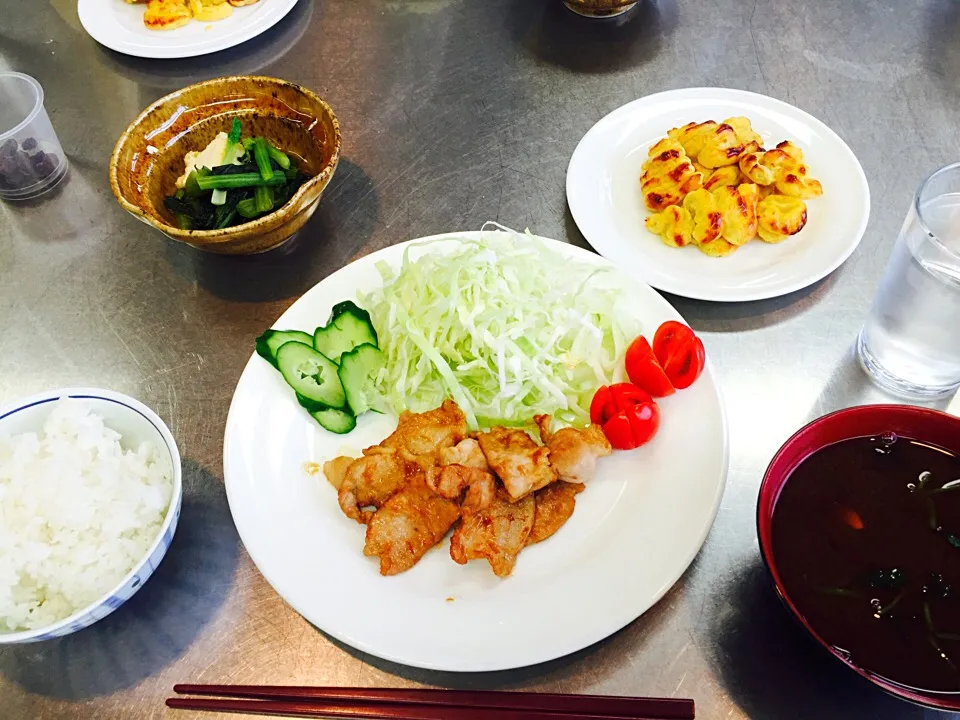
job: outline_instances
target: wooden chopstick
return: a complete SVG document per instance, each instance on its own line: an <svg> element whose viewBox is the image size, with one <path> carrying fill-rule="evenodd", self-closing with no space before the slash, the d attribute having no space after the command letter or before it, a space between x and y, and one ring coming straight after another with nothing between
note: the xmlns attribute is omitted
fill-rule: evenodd
<svg viewBox="0 0 960 720"><path fill-rule="evenodd" d="M428 705L411 703L403 704L382 703L368 704L349 702L286 701L208 698L170 698L165 702L170 708L200 711L230 712L291 717L302 717L347 718L359 720L503 720L506 716L513 720L663 720L659 717L646 715L613 715L589 713L564 713L510 709L475 708L459 706Z"/></svg>
<svg viewBox="0 0 960 720"><path fill-rule="evenodd" d="M512 692L415 689L334 688L291 686L196 685L181 684L174 687L176 693L246 699L240 700L173 698L167 701L168 706L189 709L292 714L303 717L319 716L398 719L447 720L453 716L460 720L482 720L509 711L520 720L570 720L574 717L595 719L692 720L695 716L694 700Z"/></svg>

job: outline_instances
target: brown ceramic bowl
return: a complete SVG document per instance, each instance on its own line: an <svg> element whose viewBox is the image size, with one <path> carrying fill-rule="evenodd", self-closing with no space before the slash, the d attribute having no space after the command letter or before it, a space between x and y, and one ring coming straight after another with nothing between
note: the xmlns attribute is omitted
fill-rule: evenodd
<svg viewBox="0 0 960 720"><path fill-rule="evenodd" d="M110 186L123 208L170 237L206 251L224 254L253 254L267 251L290 239L311 217L339 162L341 136L338 122L331 108L312 92L294 84L270 77L237 76L214 79L184 88L153 103L126 129L115 147L110 164ZM163 199L176 191L176 179L183 173L185 153L202 149L221 131L229 132L234 117L243 120L244 136L262 135L293 157L301 169L312 176L282 208L255 220L219 230L180 230L172 215L164 206Z"/></svg>
<svg viewBox="0 0 960 720"><path fill-rule="evenodd" d="M597 17L601 18L618 16L625 13L638 4L639 0L563 0L568 8L581 15L588 17Z"/></svg>

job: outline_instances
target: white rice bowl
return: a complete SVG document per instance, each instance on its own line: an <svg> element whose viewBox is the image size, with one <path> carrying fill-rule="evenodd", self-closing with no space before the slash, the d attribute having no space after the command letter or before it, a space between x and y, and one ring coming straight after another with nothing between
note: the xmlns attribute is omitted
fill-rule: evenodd
<svg viewBox="0 0 960 720"><path fill-rule="evenodd" d="M55 402L41 433L0 434L0 633L35 629L51 625L88 606L113 589L144 557L161 530L173 493L172 470L169 455L151 443L143 443L135 449L123 449L120 434L109 428L82 400L64 399Z"/></svg>

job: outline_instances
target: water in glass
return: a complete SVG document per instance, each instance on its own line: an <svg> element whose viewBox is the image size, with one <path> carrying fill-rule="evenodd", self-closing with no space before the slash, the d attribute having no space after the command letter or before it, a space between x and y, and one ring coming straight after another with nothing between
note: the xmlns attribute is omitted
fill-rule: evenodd
<svg viewBox="0 0 960 720"><path fill-rule="evenodd" d="M960 384L960 192L942 192L925 198L925 192L938 175L952 169L944 168L925 183L909 213L882 280L869 315L858 340L858 353L865 368L883 386L897 394L918 399L940 397L954 392ZM957 183L960 190L960 167L957 167Z"/></svg>

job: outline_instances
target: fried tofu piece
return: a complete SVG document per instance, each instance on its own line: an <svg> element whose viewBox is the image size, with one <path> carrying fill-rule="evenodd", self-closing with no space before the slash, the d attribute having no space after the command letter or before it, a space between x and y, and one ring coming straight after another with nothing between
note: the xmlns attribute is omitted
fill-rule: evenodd
<svg viewBox="0 0 960 720"><path fill-rule="evenodd" d="M711 192L718 188L726 186L735 186L740 184L741 180L741 174L738 165L730 165L718 168L710 173L706 181L703 182L703 189Z"/></svg>
<svg viewBox="0 0 960 720"><path fill-rule="evenodd" d="M534 495L535 505L535 514L533 527L525 544L530 545L540 542L550 537L560 529L573 514L576 502L575 496L585 489L585 484L560 481L549 486L539 491Z"/></svg>
<svg viewBox="0 0 960 720"><path fill-rule="evenodd" d="M797 233L805 226L807 219L806 205L802 199L776 194L772 194L760 201L757 208L758 226L758 234L760 239L768 243L778 243Z"/></svg>
<svg viewBox="0 0 960 720"><path fill-rule="evenodd" d="M414 566L430 548L439 543L460 516L460 507L456 502L439 496L427 487L421 474L419 481L411 482L401 491L394 495L373 515L368 524L363 553L369 557L379 557L381 575L394 575L407 570Z"/></svg>
<svg viewBox="0 0 960 720"><path fill-rule="evenodd" d="M702 165L708 168L715 168L735 164L744 147L739 141L735 130L729 124L720 124L707 135L702 149L697 156L697 161Z"/></svg>
<svg viewBox="0 0 960 720"><path fill-rule="evenodd" d="M700 187L701 181L700 175L695 169L679 143L664 139L651 148L649 158L643 165L640 183L645 205L648 209L657 212L669 206L680 203L688 193Z"/></svg>
<svg viewBox="0 0 960 720"><path fill-rule="evenodd" d="M746 117L742 116L736 116L724 120L723 123L733 128L736 134L739 143L745 145L755 142L758 147L763 143L762 137L753 130L750 120Z"/></svg>
<svg viewBox="0 0 960 720"><path fill-rule="evenodd" d="M757 186L753 184L742 184L737 187L721 187L713 192L717 208L722 217L722 236L727 242L740 247L757 236L757 207L759 200L759 191Z"/></svg>
<svg viewBox="0 0 960 720"><path fill-rule="evenodd" d="M397 451L391 449L373 448L368 450L379 450L354 461L344 470L338 493L338 503L346 516L360 523L368 523L375 513L368 508L380 508L395 494L403 488L421 471L417 465L403 459ZM333 473L341 468L339 464L330 468ZM326 474L329 463L323 468ZM337 459L331 463L341 461Z"/></svg>
<svg viewBox="0 0 960 720"><path fill-rule="evenodd" d="M526 544L534 525L536 504L532 495L515 502L501 488L496 494L490 505L478 512L464 511L462 520L451 538L450 557L459 564L464 564L473 559L486 559L498 577L506 577L510 575L516 563L517 556Z"/></svg>
<svg viewBox="0 0 960 720"><path fill-rule="evenodd" d="M692 221L691 244L698 245L710 242L719 237L722 230L722 217L716 206L716 201L711 193L703 189L699 189L687 195L684 201L684 207L690 214Z"/></svg>
<svg viewBox="0 0 960 720"><path fill-rule="evenodd" d="M144 25L150 30L169 30L184 26L190 22L193 16L185 0L149 0L143 18Z"/></svg>
<svg viewBox="0 0 960 720"><path fill-rule="evenodd" d="M494 426L489 432L479 434L477 439L489 466L501 480L511 500L516 501L521 499L557 480L558 476L549 459L550 453L549 448L538 445L525 431Z"/></svg>
<svg viewBox="0 0 960 720"><path fill-rule="evenodd" d="M649 215L645 220L645 224L649 231L659 236L665 245L677 248L684 247L692 242L693 220L688 210L681 206L672 205L660 212Z"/></svg>
<svg viewBox="0 0 960 720"><path fill-rule="evenodd" d="M612 455L612 447L599 425L590 425L583 429L569 427L563 428L554 433L550 431L551 415L536 415L534 419L538 426L541 438L550 451L550 461L557 473L560 480L569 483L583 483L592 479L596 466L597 458Z"/></svg>
<svg viewBox="0 0 960 720"><path fill-rule="evenodd" d="M467 428L466 419L462 411L454 401L448 399L438 408L422 413L413 413L405 411L400 414L397 429L381 443L381 447L396 449L404 459L416 462L424 467L438 464L440 450L455 446L467 437Z"/></svg>
<svg viewBox="0 0 960 720"><path fill-rule="evenodd" d="M426 483L429 488L444 498L460 501L463 496L462 505L465 510L478 511L489 505L492 501L497 489L496 478L488 470L455 464L429 468L426 473Z"/></svg>
<svg viewBox="0 0 960 720"><path fill-rule="evenodd" d="M761 186L769 186L775 182L775 174L772 168L762 164L761 160L766 152L758 143L754 142L746 146L738 161L739 168L746 180L745 181Z"/></svg>
<svg viewBox="0 0 960 720"><path fill-rule="evenodd" d="M714 121L706 121L702 123L691 122L678 128L674 128L668 131L668 138L677 142L681 145L685 153L692 159L696 159L702 151L706 143L708 136L718 128L718 124Z"/></svg>
<svg viewBox="0 0 960 720"><path fill-rule="evenodd" d="M808 199L821 196L823 192L821 183L808 175L808 167L804 164L802 149L787 140L778 144L776 148L765 152L761 160L762 164L773 171L775 178L774 182L778 192L788 196L803 199Z"/></svg>

